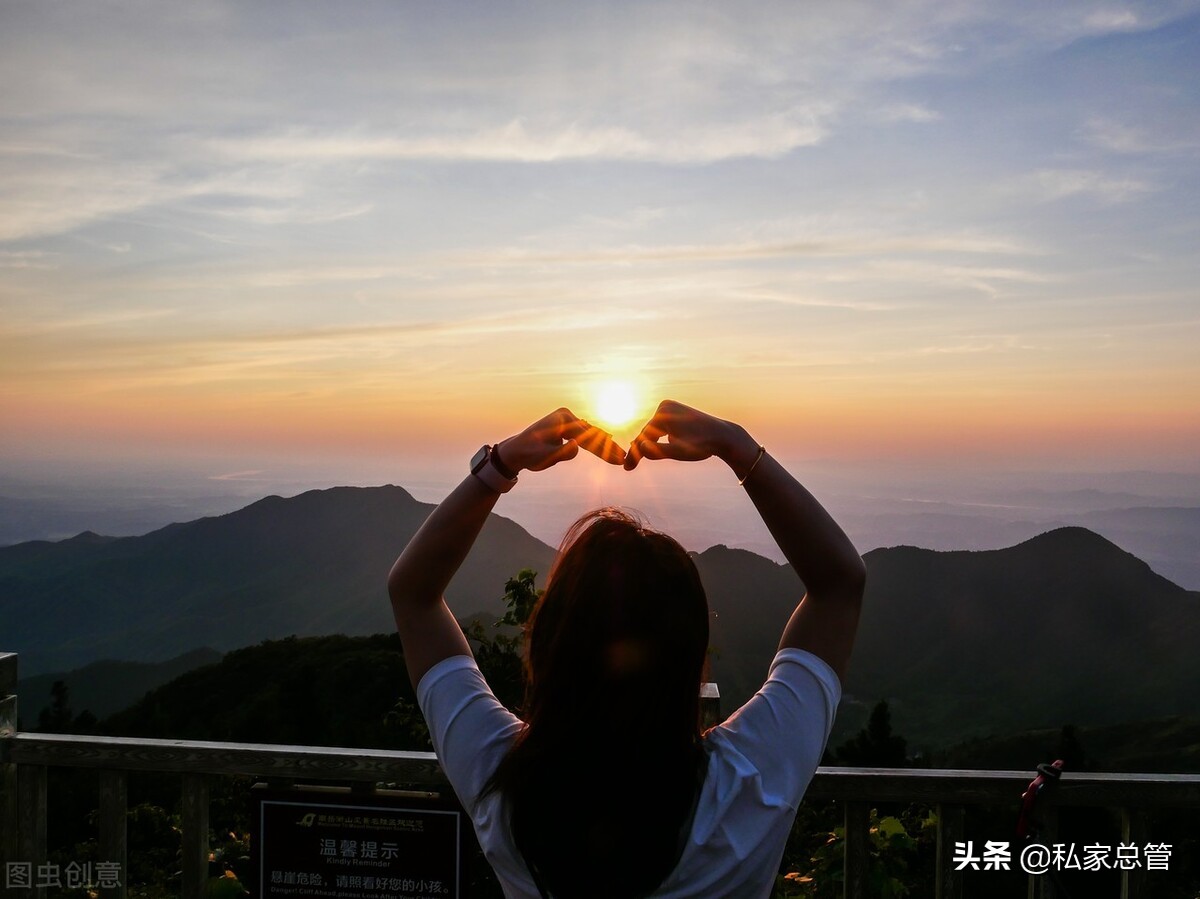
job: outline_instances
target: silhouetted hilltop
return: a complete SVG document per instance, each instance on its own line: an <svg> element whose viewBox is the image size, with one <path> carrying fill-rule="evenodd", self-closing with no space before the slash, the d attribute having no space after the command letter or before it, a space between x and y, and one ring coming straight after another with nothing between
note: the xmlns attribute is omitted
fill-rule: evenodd
<svg viewBox="0 0 1200 899"><path fill-rule="evenodd" d="M291 634L376 633L393 628L384 582L390 565L432 508L398 487L316 489L289 499L268 497L233 513L169 526L142 536L27 543L0 549L0 629L7 649L21 652L21 671L30 674L74 667L104 658L157 662L202 645L224 650ZM547 571L554 551L508 519L492 514L476 548L446 593L457 614L476 613L485 603L499 609L505 579L523 566Z"/></svg>
<svg viewBox="0 0 1200 899"><path fill-rule="evenodd" d="M1200 707L1200 595L1182 589L1154 573L1145 563L1084 528L1060 528L1007 549L984 552L936 552L903 546L867 553L869 588L846 692L868 704L883 697L891 700L896 730L935 743L994 730L1073 723L1098 725L1189 712Z"/></svg>
<svg viewBox="0 0 1200 899"><path fill-rule="evenodd" d="M70 708L74 714L89 712L99 718L111 715L128 707L145 695L147 691L171 681L186 672L219 662L223 654L212 649L202 647L161 663L149 663L107 660L94 662L78 669L19 678L18 692L23 723L29 728L36 722L38 711L51 704L51 688L56 681L62 681L68 687Z"/></svg>
<svg viewBox="0 0 1200 899"><path fill-rule="evenodd" d="M728 713L743 703L761 686L778 645L780 635L804 588L789 566L780 564L751 552L719 545L693 556L705 587L713 615L710 625L710 676L718 685L722 699L722 708Z"/></svg>
<svg viewBox="0 0 1200 899"><path fill-rule="evenodd" d="M935 766L954 768L965 767L1032 771L1040 763L1064 757L1067 770L1086 771L1165 773L1200 773L1200 718L1172 717L1088 728L1068 726L972 739L933 753L927 762Z"/></svg>
<svg viewBox="0 0 1200 899"><path fill-rule="evenodd" d="M382 634L364 637L326 636L270 641L230 652L217 664L191 671L152 691L129 708L101 723L103 730L114 734L259 743L278 743L386 748L428 749L429 745L390 713L401 695L415 705L397 635Z"/></svg>

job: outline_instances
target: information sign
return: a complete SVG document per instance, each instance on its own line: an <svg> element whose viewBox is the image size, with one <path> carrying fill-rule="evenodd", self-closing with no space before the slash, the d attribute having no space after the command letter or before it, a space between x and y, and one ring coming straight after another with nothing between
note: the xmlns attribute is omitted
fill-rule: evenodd
<svg viewBox="0 0 1200 899"><path fill-rule="evenodd" d="M271 790L255 787L256 826L252 832L252 855L258 882L254 895L268 899L311 897L315 899L458 899L462 896L464 840L471 827L460 805L431 795L382 790L363 794L325 788Z"/></svg>

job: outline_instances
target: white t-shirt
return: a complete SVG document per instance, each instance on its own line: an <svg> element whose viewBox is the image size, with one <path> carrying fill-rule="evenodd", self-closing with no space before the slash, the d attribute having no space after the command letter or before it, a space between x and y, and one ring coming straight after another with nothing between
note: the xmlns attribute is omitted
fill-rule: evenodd
<svg viewBox="0 0 1200 899"><path fill-rule="evenodd" d="M766 683L744 706L704 736L708 765L691 832L678 864L652 896L667 899L768 896L774 884L785 843L800 801L820 761L842 692L838 678L825 662L805 650L783 649L775 657ZM442 660L424 675L416 692L443 770L471 818L482 849L510 899L539 899L539 892L511 838L502 796L497 790L480 800L481 791L524 724L496 700L472 657L458 655Z"/></svg>

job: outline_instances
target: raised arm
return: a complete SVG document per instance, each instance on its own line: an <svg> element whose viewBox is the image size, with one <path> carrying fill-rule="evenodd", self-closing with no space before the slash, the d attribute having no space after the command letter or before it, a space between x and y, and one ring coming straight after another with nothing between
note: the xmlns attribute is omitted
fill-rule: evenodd
<svg viewBox="0 0 1200 899"><path fill-rule="evenodd" d="M407 669L414 688L431 666L452 655L471 655L470 646L444 600L444 591L469 552L508 480L524 470L539 471L576 456L581 445L601 455L597 447L603 447L608 461L618 465L625 456L602 433L576 417L567 409L559 409L494 447L492 457L482 464L493 468L469 474L428 517L394 563L388 578L388 589L397 629L403 645ZM505 472L496 470L496 461Z"/></svg>
<svg viewBox="0 0 1200 899"><path fill-rule="evenodd" d="M641 458L695 461L715 456L727 463L746 490L780 549L808 589L783 630L779 646L805 649L825 660L843 681L858 625L865 580L865 566L849 539L820 503L739 425L725 421L673 401L664 401L633 443L624 465L628 469L635 468Z"/></svg>

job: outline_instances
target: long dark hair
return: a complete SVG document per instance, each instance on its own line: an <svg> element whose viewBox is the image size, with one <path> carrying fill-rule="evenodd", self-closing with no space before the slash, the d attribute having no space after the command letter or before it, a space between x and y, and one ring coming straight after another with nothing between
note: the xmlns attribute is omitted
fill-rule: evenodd
<svg viewBox="0 0 1200 899"><path fill-rule="evenodd" d="M507 800L514 842L543 888L557 897L638 897L651 893L674 868L681 846L681 828L692 809L704 761L699 735L699 693L708 643L709 611L695 563L670 536L647 529L635 517L616 509L600 509L581 518L570 528L526 631L526 727L488 782L484 793L499 789Z"/></svg>

